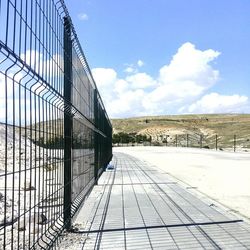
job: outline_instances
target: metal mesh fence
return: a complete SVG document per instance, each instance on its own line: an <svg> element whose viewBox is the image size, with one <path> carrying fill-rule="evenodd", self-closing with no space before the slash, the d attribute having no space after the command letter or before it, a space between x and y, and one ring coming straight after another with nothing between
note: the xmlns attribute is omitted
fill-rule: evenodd
<svg viewBox="0 0 250 250"><path fill-rule="evenodd" d="M112 157L112 128L89 68L67 10L63 1L45 0L0 0L0 153L0 249L44 249L53 248L62 230L70 228L72 219L92 186L96 183L99 176Z"/></svg>
<svg viewBox="0 0 250 250"><path fill-rule="evenodd" d="M222 151L241 152L250 152L250 139L246 136L239 135L235 134L221 134L223 135L216 134L208 134L190 133L188 134L181 134L161 135L157 137L152 140L151 139L143 140L135 143L135 140L124 143L122 137L117 138L114 134L113 141L113 147L139 146L158 146L181 147L189 147L196 148L213 149Z"/></svg>

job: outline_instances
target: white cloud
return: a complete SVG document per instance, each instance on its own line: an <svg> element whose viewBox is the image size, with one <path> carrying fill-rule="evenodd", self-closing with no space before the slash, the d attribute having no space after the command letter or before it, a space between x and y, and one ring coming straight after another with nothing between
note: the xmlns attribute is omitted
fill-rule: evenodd
<svg viewBox="0 0 250 250"><path fill-rule="evenodd" d="M125 72L130 74L135 73L133 74L138 73L140 67L141 68L144 64L144 63L143 61L139 59L136 63L128 64L127 65L127 66L124 71Z"/></svg>
<svg viewBox="0 0 250 250"><path fill-rule="evenodd" d="M92 73L95 80L101 93L102 99L103 99L105 103L109 103L113 102L115 96L117 96L117 95L114 89L115 88L115 84L118 80L116 71L110 68L96 68L92 70Z"/></svg>
<svg viewBox="0 0 250 250"><path fill-rule="evenodd" d="M98 88L99 86L100 88L104 86L106 87L114 84L114 83L117 79L117 74L115 70L110 68L96 68L92 70L92 73L95 80L98 84Z"/></svg>
<svg viewBox="0 0 250 250"><path fill-rule="evenodd" d="M190 105L186 108L185 107L181 110L185 111L185 110L189 113L227 113L244 112L249 111L249 101L247 96L241 96L236 94L234 95L221 95L217 93L211 93L202 97L201 99Z"/></svg>
<svg viewBox="0 0 250 250"><path fill-rule="evenodd" d="M118 117L121 115L130 114L130 116L137 115L143 109L141 100L144 98L145 94L144 90L139 88L134 85L141 84L140 79L146 80L146 84L150 85L152 80L151 77L144 74L136 74L129 77L129 76L125 79L119 79L115 71L111 69L105 68L97 68L92 70L93 76L97 84L98 88L100 92L106 108L108 112L111 117Z"/></svg>
<svg viewBox="0 0 250 250"><path fill-rule="evenodd" d="M138 66L141 67L145 64L144 63L142 60L138 60L137 63Z"/></svg>
<svg viewBox="0 0 250 250"><path fill-rule="evenodd" d="M106 104L108 109L109 115L112 115L112 117L120 117L122 113L123 115L125 114L131 116L141 115L142 106L141 101L143 97L144 99L145 93L143 90L138 89L133 91L129 90L124 92L119 95L119 98L115 98L114 100L107 104Z"/></svg>
<svg viewBox="0 0 250 250"><path fill-rule="evenodd" d="M114 89L114 93L115 92L120 95L121 95L129 89L129 85L128 82L122 79L117 79L115 83Z"/></svg>
<svg viewBox="0 0 250 250"><path fill-rule="evenodd" d="M81 21L85 21L89 19L88 15L85 13L79 13L78 15L78 19L83 20Z"/></svg>
<svg viewBox="0 0 250 250"><path fill-rule="evenodd" d="M205 87L209 87L215 83L218 78L219 72L213 69L209 63L219 56L221 54L218 52L210 49L205 51L197 50L194 45L190 43L185 43L179 48L177 53L174 55L172 60L169 65L163 66L160 70L160 81L164 84L179 83L187 80L192 81L196 83L196 85L200 85Z"/></svg>
<svg viewBox="0 0 250 250"><path fill-rule="evenodd" d="M169 64L163 65L159 70L158 76L154 78L145 72L139 73L133 65L129 65L130 69L126 71L128 75L123 78L119 77L115 70L102 68L93 69L93 74L104 101L105 105L110 117L124 117L144 115L152 115L172 113L183 112L200 112L203 106L203 112L216 112L228 110L228 112L235 110L242 110L242 106L245 106L248 101L247 97L235 95L229 96L218 96L218 103L212 100L215 94L208 95L209 89L219 82L219 71L215 69L212 63L220 54L220 52L210 49L203 51L195 48L194 44L186 43L181 46L173 57ZM208 99L213 102L213 106L205 105L210 108L205 109L203 103ZM137 66L142 65L141 63L137 63ZM204 94L204 99L201 98ZM203 101L196 101L200 99Z"/></svg>
<svg viewBox="0 0 250 250"><path fill-rule="evenodd" d="M124 72L129 73L135 73L136 71L136 69L131 66L127 67L124 71Z"/></svg>
<svg viewBox="0 0 250 250"><path fill-rule="evenodd" d="M135 89L145 89L152 86L156 85L156 83L151 76L150 76L145 73L136 73L136 74L126 77L126 81L129 83L130 87L130 88Z"/></svg>

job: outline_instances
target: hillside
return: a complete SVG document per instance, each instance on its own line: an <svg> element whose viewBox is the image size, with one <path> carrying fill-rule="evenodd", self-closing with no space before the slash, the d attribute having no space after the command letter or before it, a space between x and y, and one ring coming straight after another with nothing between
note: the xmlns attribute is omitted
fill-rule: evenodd
<svg viewBox="0 0 250 250"><path fill-rule="evenodd" d="M250 114L212 114L206 115L181 115L159 116L154 116L120 119L112 119L113 131L114 134L121 132L147 135L152 137L152 141L163 142L167 138L168 143L175 143L176 134L182 147L185 143L186 135L189 134L190 143L196 142L197 146L202 135L203 145L207 145L211 148L215 148L215 140L217 135L219 146L221 148L232 148L234 141L234 135L236 135L237 147L240 148L250 148Z"/></svg>

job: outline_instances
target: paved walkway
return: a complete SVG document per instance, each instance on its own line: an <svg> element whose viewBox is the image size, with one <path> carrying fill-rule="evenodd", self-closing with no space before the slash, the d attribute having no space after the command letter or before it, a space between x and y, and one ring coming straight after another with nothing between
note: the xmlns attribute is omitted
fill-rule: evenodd
<svg viewBox="0 0 250 250"><path fill-rule="evenodd" d="M113 160L114 170L107 170L102 176L99 181L99 185L94 188L77 218L78 229L80 234L85 236L80 249L151 249L250 249L250 226L241 220L210 204L198 198L188 189L184 188L166 173L135 158L121 153L115 153Z"/></svg>

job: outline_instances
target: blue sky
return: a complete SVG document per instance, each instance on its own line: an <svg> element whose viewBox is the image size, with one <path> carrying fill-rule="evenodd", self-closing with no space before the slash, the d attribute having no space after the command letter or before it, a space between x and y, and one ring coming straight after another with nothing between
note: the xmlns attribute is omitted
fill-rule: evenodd
<svg viewBox="0 0 250 250"><path fill-rule="evenodd" d="M81 43L98 86L110 117L123 117L147 115L191 113L221 113L228 112L249 113L250 91L248 84L250 77L250 14L250 2L246 0L188 0L128 0L124 1L110 0L77 0L73 1L65 0Z"/></svg>

